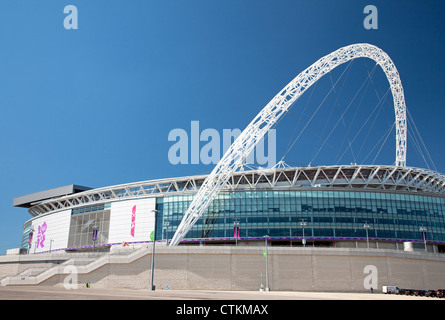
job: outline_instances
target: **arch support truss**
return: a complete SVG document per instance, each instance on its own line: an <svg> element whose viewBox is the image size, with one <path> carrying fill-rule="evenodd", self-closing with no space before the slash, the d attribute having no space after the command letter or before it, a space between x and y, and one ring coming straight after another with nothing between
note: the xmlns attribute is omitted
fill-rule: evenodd
<svg viewBox="0 0 445 320"><path fill-rule="evenodd" d="M204 212L226 183L233 173L241 168L245 156L250 154L256 145L268 131L304 92L323 76L340 65L356 58L368 58L374 60L383 70L388 80L393 97L395 114L396 134L396 155L395 166L406 167L406 110L404 94L399 74L394 64L388 55L378 47L368 44L353 44L339 49L323 57L299 74L266 105L239 136L227 151L204 182L184 216L172 240L170 245L177 245L184 237Z"/></svg>

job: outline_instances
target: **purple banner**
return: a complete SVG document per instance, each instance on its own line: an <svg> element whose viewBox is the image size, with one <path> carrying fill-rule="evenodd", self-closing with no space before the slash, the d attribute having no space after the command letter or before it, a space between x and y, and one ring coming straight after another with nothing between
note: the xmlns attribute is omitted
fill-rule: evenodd
<svg viewBox="0 0 445 320"><path fill-rule="evenodd" d="M97 236L98 230L96 229L93 230L92 240L95 241L97 240Z"/></svg>

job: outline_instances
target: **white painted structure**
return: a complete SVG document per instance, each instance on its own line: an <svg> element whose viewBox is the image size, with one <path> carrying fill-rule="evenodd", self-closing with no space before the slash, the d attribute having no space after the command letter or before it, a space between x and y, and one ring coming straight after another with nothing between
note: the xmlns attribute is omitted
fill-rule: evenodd
<svg viewBox="0 0 445 320"><path fill-rule="evenodd" d="M110 209L109 229L107 231L107 237L102 237L101 230L98 230L97 245L121 245L125 243L140 243L149 241L149 236L155 229L155 212L156 198L147 198L143 199L135 199L124 201L111 202ZM69 245L69 236L74 232L69 228L72 225L73 209L65 209L52 212L31 219L27 229L32 231L31 244L30 253L39 253L69 248L76 249ZM92 218L91 220L83 222L82 228L91 230L95 222ZM85 231L85 235L91 238L91 234ZM86 239L89 243L91 239Z"/></svg>
<svg viewBox="0 0 445 320"><path fill-rule="evenodd" d="M155 208L156 202L155 198L149 198L147 199L137 199L130 201L120 201L111 203L110 224L110 230L109 243L136 242L148 241L147 237L155 228ZM136 205L134 227L134 235L133 237L131 231L132 223L132 210Z"/></svg>
<svg viewBox="0 0 445 320"><path fill-rule="evenodd" d="M232 175L242 167L246 159L257 144L271 128L288 110L300 96L323 76L340 65L356 58L368 58L374 60L383 70L389 82L394 102L396 134L396 155L395 166L406 167L406 139L407 135L406 122L406 110L404 94L399 74L393 62L387 54L375 46L368 44L354 44L339 49L320 59L297 76L267 104L233 143L205 181L185 214L181 223L172 239L171 245L177 245L200 218L210 204L224 187Z"/></svg>
<svg viewBox="0 0 445 320"><path fill-rule="evenodd" d="M38 253L68 247L68 240L71 216L71 210L63 210L55 213L44 215L33 220L30 229L34 229L32 240L31 253Z"/></svg>
<svg viewBox="0 0 445 320"><path fill-rule="evenodd" d="M42 201L28 209L33 217L25 223L24 234L30 229L34 229L31 249L31 253L45 252L51 250L70 248L68 244L72 213L79 209L92 206L106 205L110 212L109 233L106 241L97 241L98 245L120 245L124 242L131 243L139 243L150 242L150 234L155 228L155 221L156 199L169 196L180 195L197 194L208 175L198 175L187 177L171 178L138 182L95 189ZM409 193L410 194L433 195L441 197L445 196L445 176L440 173L425 169L409 167L353 165L341 165L339 166L293 167L274 168L237 172L230 177L223 191L276 190L306 190L311 189L334 190L354 190ZM44 248L36 245L39 228L46 224ZM134 237L131 233L133 210L135 206Z"/></svg>

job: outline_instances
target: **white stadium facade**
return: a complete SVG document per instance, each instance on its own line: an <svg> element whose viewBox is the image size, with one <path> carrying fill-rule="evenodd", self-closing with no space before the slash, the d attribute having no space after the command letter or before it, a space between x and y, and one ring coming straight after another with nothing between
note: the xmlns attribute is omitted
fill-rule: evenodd
<svg viewBox="0 0 445 320"><path fill-rule="evenodd" d="M268 235L272 244L289 245L301 245L302 240L317 246L355 246L357 241L377 242L387 247L424 245L424 241L436 252L442 251L445 243L445 196L444 176L432 171L410 167L349 165L318 167L296 168L289 167L238 172L232 175L228 183L180 243L185 244L224 244L237 242L241 245L262 241L264 235ZM156 234L156 241L169 243L181 222L185 212L208 176L192 176L134 183L89 190L73 185L16 198L14 205L28 208L32 218L24 224L22 250L33 253L61 250L106 250L115 245L149 243L152 232Z"/></svg>

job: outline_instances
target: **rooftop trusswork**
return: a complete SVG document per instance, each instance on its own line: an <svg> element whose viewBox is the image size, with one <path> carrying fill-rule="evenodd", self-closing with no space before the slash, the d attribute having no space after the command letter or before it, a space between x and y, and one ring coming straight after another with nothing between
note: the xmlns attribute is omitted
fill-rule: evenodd
<svg viewBox="0 0 445 320"><path fill-rule="evenodd" d="M445 195L445 175L430 170L407 167L385 166L350 165L336 166L302 167L291 167L243 171L237 172L232 175L223 191L272 188L349 188L377 190L391 190L427 193L441 195ZM40 202L29 209L31 215L36 216L58 210L67 209L88 205L132 198L153 197L189 193L197 193L208 175L195 176L145 181L93 189L82 192L54 198Z"/></svg>

